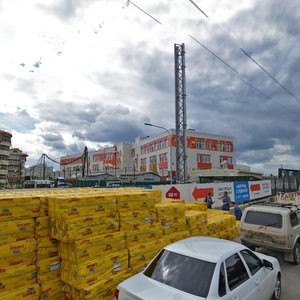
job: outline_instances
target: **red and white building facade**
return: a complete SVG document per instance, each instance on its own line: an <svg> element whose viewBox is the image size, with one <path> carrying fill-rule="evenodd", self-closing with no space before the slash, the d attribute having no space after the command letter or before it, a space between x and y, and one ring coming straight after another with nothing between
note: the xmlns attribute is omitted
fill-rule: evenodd
<svg viewBox="0 0 300 300"><path fill-rule="evenodd" d="M106 172L117 175L135 172L136 173L153 172L158 174L164 178L170 178L170 170L172 169L173 178L176 174L176 137L174 129L170 129L169 134L165 131L156 136L150 137L137 137L134 144L124 143L88 153L88 161L85 174L90 175L95 175ZM195 170L214 169L235 169L236 161L233 137L198 132L190 129L186 131L186 139L187 169L188 173ZM80 178L82 174L82 166L83 160L78 158L82 155L69 155L61 158L61 176L68 178Z"/></svg>

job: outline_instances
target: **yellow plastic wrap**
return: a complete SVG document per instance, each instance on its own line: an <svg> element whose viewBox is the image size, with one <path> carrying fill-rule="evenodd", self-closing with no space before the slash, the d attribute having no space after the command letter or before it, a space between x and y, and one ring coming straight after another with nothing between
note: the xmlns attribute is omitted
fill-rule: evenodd
<svg viewBox="0 0 300 300"><path fill-rule="evenodd" d="M19 256L32 253L36 250L36 240L34 239L28 239L26 240L20 241L8 244L2 245L0 247L0 259L7 258L5 257Z"/></svg>
<svg viewBox="0 0 300 300"><path fill-rule="evenodd" d="M128 268L128 253L127 248L126 250L120 251L101 257L101 258L88 261L82 264L76 265L72 263L62 262L61 271L61 278L67 283L72 286L80 288L87 285L93 281L98 281L102 279L105 274L110 272L115 273Z"/></svg>
<svg viewBox="0 0 300 300"><path fill-rule="evenodd" d="M30 239L33 239L35 237L34 232L31 232L27 233L14 235L10 235L2 236L0 238L0 246L13 243L22 241Z"/></svg>
<svg viewBox="0 0 300 300"><path fill-rule="evenodd" d="M167 245L183 239L190 237L190 232L188 230L184 230L186 231L176 232L166 236L164 240L165 244Z"/></svg>
<svg viewBox="0 0 300 300"><path fill-rule="evenodd" d="M58 256L58 245L53 245L46 248L38 248L37 251L37 260L43 260L49 258L55 257Z"/></svg>
<svg viewBox="0 0 300 300"><path fill-rule="evenodd" d="M17 276L9 277L2 278L0 281L0 299L2 299L2 294L9 292L19 287L28 285L32 284L36 282L36 270L34 265L34 271L32 272L22 274Z"/></svg>
<svg viewBox="0 0 300 300"><path fill-rule="evenodd" d="M51 299L51 300L55 297L59 295L62 295L62 291L64 286L64 282L60 280L55 279L41 284L41 289L40 298L41 300L46 299Z"/></svg>
<svg viewBox="0 0 300 300"><path fill-rule="evenodd" d="M207 211L207 203L205 202L186 202L185 206L186 208L186 210L192 210L203 211Z"/></svg>
<svg viewBox="0 0 300 300"><path fill-rule="evenodd" d="M22 264L26 264L35 263L36 261L36 253L34 252L31 253L26 255L15 256L9 257L3 258L5 259L0 259L0 272L4 272L2 270L7 268L10 267L16 267Z"/></svg>
<svg viewBox="0 0 300 300"><path fill-rule="evenodd" d="M40 294L40 287L38 284L34 283L34 284L24 286L24 287L18 289L5 294L1 294L1 291L0 294L1 300L39 300Z"/></svg>
<svg viewBox="0 0 300 300"><path fill-rule="evenodd" d="M25 273L31 273L36 272L36 266L35 262L31 262L21 264L10 266L4 267L0 267L0 282L6 278L10 277L15 277L21 275Z"/></svg>
<svg viewBox="0 0 300 300"><path fill-rule="evenodd" d="M15 220L4 221L0 222L0 238L1 240L1 236L23 234L30 233L34 233L35 227L35 223L33 218L29 219Z"/></svg>
<svg viewBox="0 0 300 300"><path fill-rule="evenodd" d="M70 243L61 242L59 245L59 253L62 258L71 262L79 264L85 261L93 259L100 256L106 255L110 253L125 249L125 233L121 231L119 232L109 233L100 235Z"/></svg>
<svg viewBox="0 0 300 300"><path fill-rule="evenodd" d="M51 237L43 237L45 238L41 238L37 239L37 249L39 250L41 248L45 248L49 247L56 246L58 247L59 241Z"/></svg>
<svg viewBox="0 0 300 300"><path fill-rule="evenodd" d="M160 239L162 238L164 233L162 227L158 225L150 228L144 228L137 230L126 231L126 247L133 247L139 245L139 244L148 242L148 241Z"/></svg>
<svg viewBox="0 0 300 300"><path fill-rule="evenodd" d="M188 228L190 229L201 226L202 225L207 223L207 215L205 211L190 210L185 212L185 216Z"/></svg>
<svg viewBox="0 0 300 300"><path fill-rule="evenodd" d="M107 218L102 217L98 219L99 223L94 225L87 225L83 223L72 223L65 226L66 224L62 222L55 220L51 229L51 235L57 239L63 241L74 241L78 240L83 239L89 236L94 236L105 233L115 232L119 230L119 219Z"/></svg>
<svg viewBox="0 0 300 300"><path fill-rule="evenodd" d="M185 207L184 203L159 203L161 204L156 204L155 207L158 219L159 220L167 220L179 218L184 218L185 208Z"/></svg>
<svg viewBox="0 0 300 300"><path fill-rule="evenodd" d="M38 272L41 273L45 273L50 271L59 270L60 268L60 257L56 256L56 257L47 258L47 259L38 260L37 263Z"/></svg>
<svg viewBox="0 0 300 300"><path fill-rule="evenodd" d="M187 228L186 224L186 220L185 218L181 218L179 219L168 221L163 223L163 228L165 235L172 234L170 233L185 231Z"/></svg>
<svg viewBox="0 0 300 300"><path fill-rule="evenodd" d="M46 282L60 279L60 269L56 269L58 270L55 270L47 272L38 272L37 275L38 283L42 283Z"/></svg>

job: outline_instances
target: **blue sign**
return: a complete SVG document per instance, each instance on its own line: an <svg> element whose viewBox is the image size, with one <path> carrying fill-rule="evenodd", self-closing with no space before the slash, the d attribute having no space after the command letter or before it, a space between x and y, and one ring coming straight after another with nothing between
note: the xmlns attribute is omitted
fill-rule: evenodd
<svg viewBox="0 0 300 300"><path fill-rule="evenodd" d="M234 186L235 202L238 203L249 201L250 199L249 187L248 182L234 182Z"/></svg>

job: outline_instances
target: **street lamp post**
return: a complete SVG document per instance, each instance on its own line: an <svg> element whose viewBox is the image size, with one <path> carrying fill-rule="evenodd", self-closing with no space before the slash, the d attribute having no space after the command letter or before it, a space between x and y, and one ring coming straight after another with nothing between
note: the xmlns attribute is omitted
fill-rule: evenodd
<svg viewBox="0 0 300 300"><path fill-rule="evenodd" d="M170 137L170 182L171 184L173 183L172 176L173 178L172 169L172 137L170 131L164 127L156 125L149 123L144 123L144 125L158 128L162 129L167 132Z"/></svg>

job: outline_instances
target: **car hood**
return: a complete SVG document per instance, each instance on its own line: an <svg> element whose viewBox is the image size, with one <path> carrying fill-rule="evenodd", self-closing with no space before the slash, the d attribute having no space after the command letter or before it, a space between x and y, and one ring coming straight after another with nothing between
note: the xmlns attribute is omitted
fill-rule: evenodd
<svg viewBox="0 0 300 300"><path fill-rule="evenodd" d="M141 273L136 275L119 284L118 288L120 292L120 300L141 300L139 299L148 300L155 300L159 299L170 300L200 300L205 298L195 296L171 287L156 281L146 276Z"/></svg>

